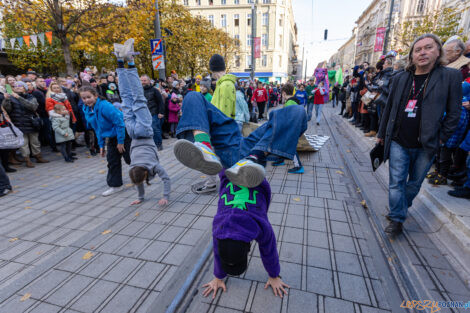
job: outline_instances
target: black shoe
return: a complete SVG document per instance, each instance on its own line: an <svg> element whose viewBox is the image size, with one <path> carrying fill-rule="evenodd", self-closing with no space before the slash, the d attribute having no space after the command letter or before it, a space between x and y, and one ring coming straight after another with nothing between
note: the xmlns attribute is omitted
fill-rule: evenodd
<svg viewBox="0 0 470 313"><path fill-rule="evenodd" d="M5 168L4 166L5 172L10 173L18 172L17 171L17 170L8 166L6 166Z"/></svg>
<svg viewBox="0 0 470 313"><path fill-rule="evenodd" d="M452 180L456 180L466 176L466 170L458 172L449 172L447 176L448 179Z"/></svg>
<svg viewBox="0 0 470 313"><path fill-rule="evenodd" d="M455 189L455 190L448 191L448 194L454 197L461 198L470 199L470 188L466 187L462 187L464 188Z"/></svg>
<svg viewBox="0 0 470 313"><path fill-rule="evenodd" d="M390 221L388 226L386 227L384 231L389 234L393 236L399 235L403 230L403 226L401 222L394 221Z"/></svg>
<svg viewBox="0 0 470 313"><path fill-rule="evenodd" d="M461 187L465 184L466 180L466 177L465 177L458 179L454 180L451 184L451 186L456 187Z"/></svg>
<svg viewBox="0 0 470 313"><path fill-rule="evenodd" d="M370 131L370 129L364 128L363 131L365 133L369 133Z"/></svg>
<svg viewBox="0 0 470 313"><path fill-rule="evenodd" d="M162 151L163 150L163 146L161 145L157 147L158 152L159 151Z"/></svg>
<svg viewBox="0 0 470 313"><path fill-rule="evenodd" d="M70 158L72 160L78 160L78 158L72 155Z"/></svg>
<svg viewBox="0 0 470 313"><path fill-rule="evenodd" d="M6 195L11 192L11 189L5 188L6 189L1 189L0 192L0 197L2 197Z"/></svg>
<svg viewBox="0 0 470 313"><path fill-rule="evenodd" d="M53 150L51 151L56 153L60 151L55 147L53 147L52 149Z"/></svg>
<svg viewBox="0 0 470 313"><path fill-rule="evenodd" d="M318 123L317 121L316 125L320 125L319 121Z"/></svg>
<svg viewBox="0 0 470 313"><path fill-rule="evenodd" d="M75 161L71 158L67 158L66 157L65 162L69 163L73 163Z"/></svg>
<svg viewBox="0 0 470 313"><path fill-rule="evenodd" d="M71 152L71 156L76 156L76 153L75 152Z"/></svg>
<svg viewBox="0 0 470 313"><path fill-rule="evenodd" d="M91 157L92 156L96 156L98 154L96 150L90 150Z"/></svg>
<svg viewBox="0 0 470 313"><path fill-rule="evenodd" d="M164 133L162 136L163 139L169 139L170 137L169 138L168 134Z"/></svg>

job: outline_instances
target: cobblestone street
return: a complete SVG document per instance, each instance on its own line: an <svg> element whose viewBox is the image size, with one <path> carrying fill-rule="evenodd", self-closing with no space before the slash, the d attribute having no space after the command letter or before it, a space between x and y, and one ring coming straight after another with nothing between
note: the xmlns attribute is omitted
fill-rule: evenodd
<svg viewBox="0 0 470 313"><path fill-rule="evenodd" d="M190 192L190 185L206 176L183 167L174 157L172 146L167 140L159 158L173 181L170 203L165 209L157 206L163 186L157 178L146 190L147 200L138 206L129 206L137 194L127 175L127 166L123 167L125 190L110 197L100 196L106 187L106 162L103 158L87 156L84 149L76 149L79 160L72 164L65 163L58 154L46 154L52 163L38 165L33 169L22 168L10 176L15 192L0 200L0 312L10 313L21 312L165 312L186 280L211 240L211 222L217 208L217 194L198 196ZM412 312L400 307L408 291L387 258L389 253L363 204L363 193L369 192L367 199L371 210L375 209L376 197L387 203L387 195L373 186L376 182L369 180L370 190L358 185L358 174L350 169L343 150L350 149L355 153L355 146L345 147L339 140L355 143L354 133L348 130L349 125L332 110L326 108L321 126L310 125L307 133L331 136L319 152L300 154L306 173L302 175L287 174L292 162L288 161L286 166L274 168L268 164L267 175L273 194L268 217L275 231L280 258L282 279L291 287L288 295L282 299L263 287L268 277L262 265L257 246L252 246L247 272L240 277L227 278L227 293L219 294L214 300L202 297L200 286L212 278L212 255L203 263L179 307L179 312L284 312L353 313L391 312ZM411 217L404 227L414 234L411 246L422 252L409 262L415 267L404 272L405 277L422 281L429 289L415 289L421 301L431 295L433 301L470 300L470 291L451 265L431 241ZM366 174L369 160L365 158L357 169ZM392 248L400 249L399 243L389 242ZM383 211L376 211L377 216L383 219ZM429 269L435 274L428 277Z"/></svg>

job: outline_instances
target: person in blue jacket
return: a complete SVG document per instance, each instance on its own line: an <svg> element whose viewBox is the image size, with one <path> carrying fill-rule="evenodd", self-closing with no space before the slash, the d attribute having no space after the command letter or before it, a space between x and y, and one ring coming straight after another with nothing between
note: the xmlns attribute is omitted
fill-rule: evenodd
<svg viewBox="0 0 470 313"><path fill-rule="evenodd" d="M307 92L305 91L305 87L302 83L301 85L300 83L299 88L295 93L294 97L298 99L300 102L299 104L304 106L307 104L308 96Z"/></svg>
<svg viewBox="0 0 470 313"><path fill-rule="evenodd" d="M82 86L79 91L80 96L84 104L83 111L87 122L95 131L100 149L100 155L107 158L108 166L107 183L110 188L102 193L103 196L109 196L123 189L122 170L121 159L123 156L126 163L130 165L130 157L129 153L130 147L130 138L126 135L123 113L109 102L100 98L97 91L90 86Z"/></svg>

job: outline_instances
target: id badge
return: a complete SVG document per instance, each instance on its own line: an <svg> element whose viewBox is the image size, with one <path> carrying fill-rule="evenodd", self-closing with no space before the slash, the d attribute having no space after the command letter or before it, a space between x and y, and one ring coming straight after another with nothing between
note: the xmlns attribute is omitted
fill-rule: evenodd
<svg viewBox="0 0 470 313"><path fill-rule="evenodd" d="M408 118L415 118L416 117L416 113L410 112L408 114Z"/></svg>
<svg viewBox="0 0 470 313"><path fill-rule="evenodd" d="M417 100L409 100L407 105L405 109L405 112L413 112L415 107L417 103Z"/></svg>

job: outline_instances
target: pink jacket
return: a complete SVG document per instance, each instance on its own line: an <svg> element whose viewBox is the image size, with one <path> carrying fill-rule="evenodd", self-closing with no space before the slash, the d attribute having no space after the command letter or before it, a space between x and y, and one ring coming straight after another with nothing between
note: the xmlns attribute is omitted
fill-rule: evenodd
<svg viewBox="0 0 470 313"><path fill-rule="evenodd" d="M170 100L168 108L169 110L168 122L171 123L178 123L178 112L180 111L180 107L178 103L174 103L174 102Z"/></svg>

